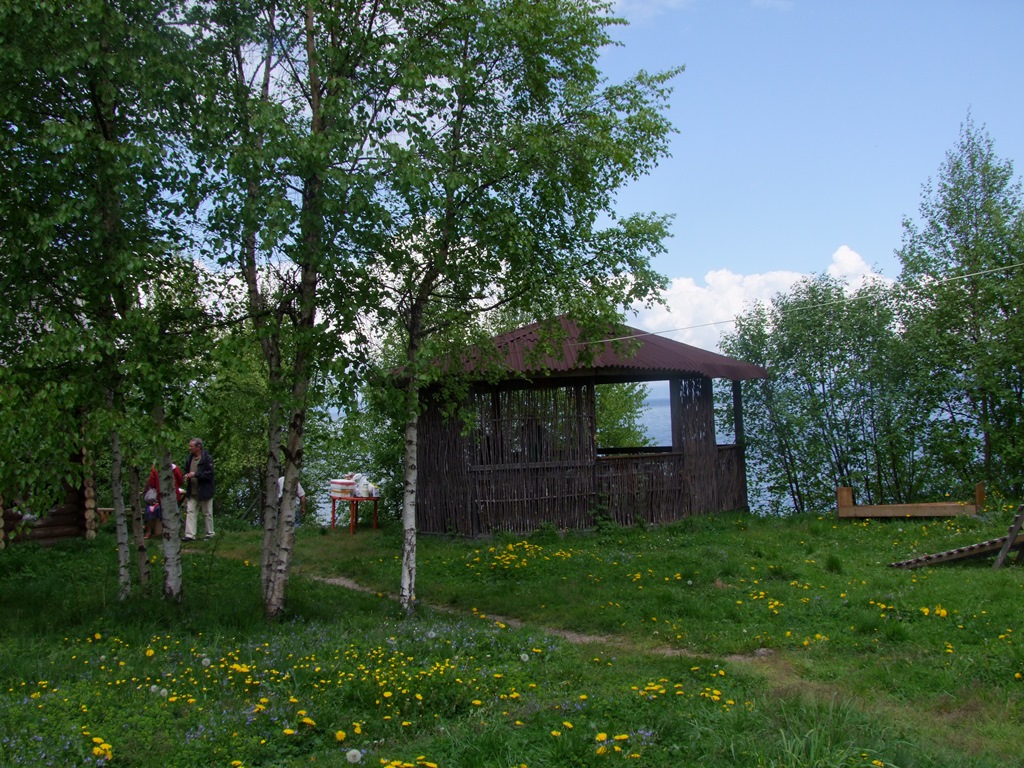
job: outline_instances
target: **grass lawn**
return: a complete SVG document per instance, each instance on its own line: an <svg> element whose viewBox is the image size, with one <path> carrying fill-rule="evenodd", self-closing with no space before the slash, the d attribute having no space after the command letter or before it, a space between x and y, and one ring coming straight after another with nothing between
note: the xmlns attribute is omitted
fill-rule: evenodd
<svg viewBox="0 0 1024 768"><path fill-rule="evenodd" d="M401 532L394 522L375 530L299 528L286 618L272 624L263 620L258 590L260 531L228 531L185 550L185 601L169 606L153 584L118 602L113 533L45 549L19 545L0 551L0 766L320 766L367 765L532 768L628 763L645 766L884 767L1024 766L1017 739L1024 713L1024 653L1020 645L1024 568L1009 566L995 572L992 557L914 570L891 569L887 563L1005 535L1015 508L995 499L978 519L837 520L828 515L776 520L731 513L649 530L604 527L593 533L560 535L554 531L474 542L421 536L418 549L417 612L408 619L390 595L398 591ZM160 553L150 552L159 581Z"/></svg>

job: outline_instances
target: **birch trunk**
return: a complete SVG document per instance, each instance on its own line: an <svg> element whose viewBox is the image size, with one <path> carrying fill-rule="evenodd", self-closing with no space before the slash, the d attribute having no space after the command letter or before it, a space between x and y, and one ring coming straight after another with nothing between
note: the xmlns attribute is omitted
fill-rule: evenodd
<svg viewBox="0 0 1024 768"><path fill-rule="evenodd" d="M119 600L125 600L131 595L131 589L130 553L129 549L127 525L123 495L122 474L122 453L120 437L116 429L111 432L111 487L112 491L117 543L118 562Z"/></svg>
<svg viewBox="0 0 1024 768"><path fill-rule="evenodd" d="M418 475L417 453L418 449L418 391L414 380L410 380L406 394L406 411L402 518L403 530L403 542L401 576L400 604L410 615L415 607L416 553L417 538L416 515L416 506Z"/></svg>
<svg viewBox="0 0 1024 768"><path fill-rule="evenodd" d="M245 279L249 307L267 366L271 397L268 416L268 449L262 510L263 540L261 555L261 594L266 606L274 582L272 575L276 548L275 541L279 525L280 510L277 495L277 481L281 474L280 454L282 436L281 417L282 407L277 394L282 380L282 360L280 348L280 322L283 314L279 308L276 318L268 321L268 302L261 290L257 265L258 240L255 227L249 224L243 232L240 265ZM261 64L262 80L259 102L265 104L269 101L273 63L274 38L271 34L267 41ZM241 94L247 92L249 80L245 72L245 55L240 47L233 50L234 62L234 74ZM253 176L246 183L246 196L249 203L258 206L261 198L261 189L257 177ZM257 152L264 146L264 138L258 131L251 134L250 139ZM272 2L268 9L270 29L274 26L276 7Z"/></svg>
<svg viewBox="0 0 1024 768"><path fill-rule="evenodd" d="M271 550L265 557L267 561L266 586L264 594L265 612L268 618L275 618L283 612L286 587L289 579L294 547L295 493L303 451L305 409L296 409L292 414L287 445L284 450L286 456L284 489L281 498ZM304 387L297 383L296 388L304 391Z"/></svg>
<svg viewBox="0 0 1024 768"><path fill-rule="evenodd" d="M144 586L149 583L151 572L144 535L143 505L141 501L142 493L142 486L138 467L132 466L128 469L129 491L129 507L131 511L132 534L136 555L136 564L139 576L140 585Z"/></svg>
<svg viewBox="0 0 1024 768"><path fill-rule="evenodd" d="M277 496L277 481L281 474L281 468L279 456L282 430L279 424L280 420L281 406L275 399L270 405L268 439L269 450L267 458L263 508L263 544L261 558L261 587L265 604L270 593L272 561L275 549L274 544L281 511ZM265 348L265 356L273 379L275 372L280 370L279 357L271 355ZM273 383L278 383L279 376Z"/></svg>
<svg viewBox="0 0 1024 768"><path fill-rule="evenodd" d="M162 547L164 559L164 585L163 594L166 599L180 602L182 598L183 582L181 560L180 514L177 499L177 484L174 479L172 467L173 462L170 450L166 445L163 449L159 469L163 522Z"/></svg>
<svg viewBox="0 0 1024 768"><path fill-rule="evenodd" d="M294 491L298 478L298 470L293 462L285 462L284 487L277 516L277 524L270 553L265 553L268 560L268 568L264 598L265 610L268 618L274 618L283 611L285 591L289 577L294 547L294 526L295 516Z"/></svg>
<svg viewBox="0 0 1024 768"><path fill-rule="evenodd" d="M319 265L324 257L324 176L326 169L318 162L304 174L299 221L301 247L296 262L299 267L299 282L296 295L297 314L293 365L291 369L291 416L288 427L287 444L282 451L285 461L285 485L270 552L265 552L266 572L264 599L265 615L274 619L283 612L285 591L289 577L294 545L294 488L303 459L305 408L311 378L315 368L317 283L319 276ZM328 129L323 107L320 68L316 47L316 6L308 1L305 5L305 39L311 138L324 136Z"/></svg>

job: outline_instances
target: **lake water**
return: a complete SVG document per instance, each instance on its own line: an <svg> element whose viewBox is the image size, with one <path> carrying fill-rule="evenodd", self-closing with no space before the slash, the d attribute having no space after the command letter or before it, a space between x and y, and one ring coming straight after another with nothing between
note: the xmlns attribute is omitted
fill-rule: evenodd
<svg viewBox="0 0 1024 768"><path fill-rule="evenodd" d="M642 416L642 423L648 436L656 446L671 446L670 402L668 396L661 398L648 398L645 411Z"/></svg>
<svg viewBox="0 0 1024 768"><path fill-rule="evenodd" d="M641 421L647 434L656 446L671 446L671 412L668 382L654 382L649 384L650 390L645 402L647 406L641 416ZM728 444L734 441L733 432L731 428L724 430L716 423L716 441L721 444Z"/></svg>

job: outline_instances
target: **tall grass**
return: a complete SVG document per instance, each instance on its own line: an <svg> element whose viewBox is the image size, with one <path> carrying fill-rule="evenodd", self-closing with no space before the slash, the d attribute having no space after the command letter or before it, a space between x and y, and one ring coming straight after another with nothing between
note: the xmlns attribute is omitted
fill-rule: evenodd
<svg viewBox="0 0 1024 768"><path fill-rule="evenodd" d="M990 559L910 571L888 568L889 562L1003 535L1013 512L1005 504L977 519L837 521L826 516L777 520L737 514L691 520L663 528L560 535L550 530L531 538L501 536L486 542L420 538L417 613L407 619L389 594L398 588L401 531L387 525L376 531L300 529L286 617L275 624L264 621L258 595L259 532L227 532L221 539L193 547L185 556L185 598L180 606L162 601L158 584L117 602L116 557L112 534L46 549L17 545L0 554L0 765L291 766L303 765L596 766L624 761L645 766L972 766L1020 765L1014 740L1024 709L1024 654L1018 642L1024 572L1016 567L992 571ZM328 583L341 575L372 590L359 592Z"/></svg>

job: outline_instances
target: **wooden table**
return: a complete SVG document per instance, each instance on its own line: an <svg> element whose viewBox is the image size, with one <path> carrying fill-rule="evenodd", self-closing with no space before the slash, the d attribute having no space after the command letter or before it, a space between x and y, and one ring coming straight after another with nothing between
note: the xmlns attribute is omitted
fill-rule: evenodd
<svg viewBox="0 0 1024 768"><path fill-rule="evenodd" d="M336 517L336 505L338 501L348 501L350 512L350 533L355 534L358 521L358 507L360 502L372 502L373 506L373 529L377 528L378 497L364 497L353 496L341 498L331 498L332 504L331 527L335 529Z"/></svg>

